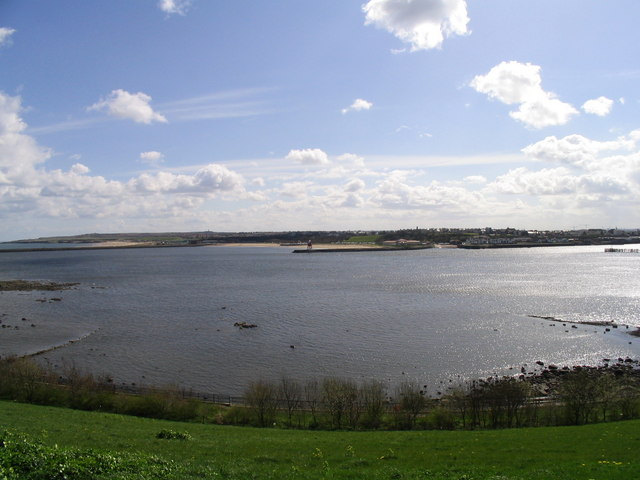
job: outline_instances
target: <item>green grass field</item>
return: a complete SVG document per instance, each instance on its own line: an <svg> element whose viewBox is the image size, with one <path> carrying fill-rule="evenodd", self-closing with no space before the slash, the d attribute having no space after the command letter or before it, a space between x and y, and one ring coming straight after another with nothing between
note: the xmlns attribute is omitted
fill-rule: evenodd
<svg viewBox="0 0 640 480"><path fill-rule="evenodd" d="M382 236L380 235L362 235L358 236L351 236L348 240L347 238L346 242L360 243L364 243L375 242Z"/></svg>
<svg viewBox="0 0 640 480"><path fill-rule="evenodd" d="M42 442L56 453L74 447L89 454L95 451L111 454L111 459L133 455L143 463L145 459L158 457L169 462L172 467L157 471L143 468L138 472L126 471L116 476L11 477L0 462L0 477L14 478L150 478L301 479L489 479L498 480L533 479L540 480L567 479L596 480L640 478L640 420L582 426L489 431L359 432L298 431L275 428L264 429L182 423L5 402L0 402L0 429L26 434L29 439ZM156 438L163 429L190 435L188 440ZM0 461L6 444L0 441Z"/></svg>

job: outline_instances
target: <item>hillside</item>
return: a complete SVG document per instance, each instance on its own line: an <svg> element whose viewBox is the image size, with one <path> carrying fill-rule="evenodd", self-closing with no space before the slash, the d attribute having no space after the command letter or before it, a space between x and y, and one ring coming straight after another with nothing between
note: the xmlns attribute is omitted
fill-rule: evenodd
<svg viewBox="0 0 640 480"><path fill-rule="evenodd" d="M620 480L640 477L640 463L638 457L640 420L583 426L487 431L448 432L443 431L407 432L321 432L180 423L6 402L0 402L0 431L7 429L24 433L30 440L21 442L10 436L0 443L0 477L15 478L137 478L316 479L455 479L530 480L579 479ZM51 469L48 476L11 476L7 462L32 462L31 471ZM156 438L160 432L170 437L172 433L187 439ZM24 450L20 456L10 454L16 447ZM115 476L99 470L110 466ZM45 445L36 448L38 440Z"/></svg>

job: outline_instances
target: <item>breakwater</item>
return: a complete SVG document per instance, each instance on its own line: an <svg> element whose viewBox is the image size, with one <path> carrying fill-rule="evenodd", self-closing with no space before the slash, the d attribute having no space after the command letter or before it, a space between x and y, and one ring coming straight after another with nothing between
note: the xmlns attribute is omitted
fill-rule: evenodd
<svg viewBox="0 0 640 480"><path fill-rule="evenodd" d="M296 249L291 253L326 253L371 252L407 251L420 250L434 248L431 246L414 246L410 247L354 247L340 248L304 249Z"/></svg>

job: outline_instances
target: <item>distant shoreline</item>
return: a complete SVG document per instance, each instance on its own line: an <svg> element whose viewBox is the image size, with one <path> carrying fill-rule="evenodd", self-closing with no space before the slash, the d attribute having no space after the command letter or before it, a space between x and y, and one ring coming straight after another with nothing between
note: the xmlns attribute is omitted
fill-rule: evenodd
<svg viewBox="0 0 640 480"><path fill-rule="evenodd" d="M293 245L285 245L277 243L206 243L184 244L158 244L146 242L127 242L109 241L111 242L88 243L84 246L77 246L71 247L62 245L58 246L36 247L20 248L0 249L0 253L32 252L45 251L59 251L113 249L152 248L163 248L206 247L230 247L285 248L290 249ZM313 248L322 249L347 250L355 248L363 250L385 250L385 248L380 246L374 245L368 246L356 245L318 244Z"/></svg>
<svg viewBox="0 0 640 480"><path fill-rule="evenodd" d="M309 253L305 244L288 244L259 242L253 243L249 242L191 243L162 243L123 241L108 241L104 242L89 243L79 246L67 246L63 243L56 244L60 246L51 246L20 248L0 248L0 253L59 251L87 250L125 249L148 248L174 248L197 247L240 247L269 248L286 248L299 247L291 252L296 253ZM374 244L338 244L324 243L314 244L311 253L386 251L402 251L421 250L435 248L454 248L469 250L512 249L547 247L605 246L613 244L605 243L601 244L584 242L585 243L533 243L511 244L439 245L393 246L386 246Z"/></svg>
<svg viewBox="0 0 640 480"><path fill-rule="evenodd" d="M101 242L99 243L89 243L85 246L76 246L72 247L60 245L62 246L33 247L23 248L18 248L0 249L0 253L36 252L47 251L60 251L83 250L125 249L138 248L153 248L176 247L201 246L199 245L164 245L152 244L141 242Z"/></svg>

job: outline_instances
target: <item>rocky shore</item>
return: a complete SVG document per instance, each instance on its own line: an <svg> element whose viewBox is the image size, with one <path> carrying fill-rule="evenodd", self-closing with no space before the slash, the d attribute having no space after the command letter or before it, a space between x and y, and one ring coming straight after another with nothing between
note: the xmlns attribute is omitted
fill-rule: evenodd
<svg viewBox="0 0 640 480"><path fill-rule="evenodd" d="M0 280L0 291L55 291L71 289L80 283L61 283L49 282L45 283L36 281L14 280Z"/></svg>

